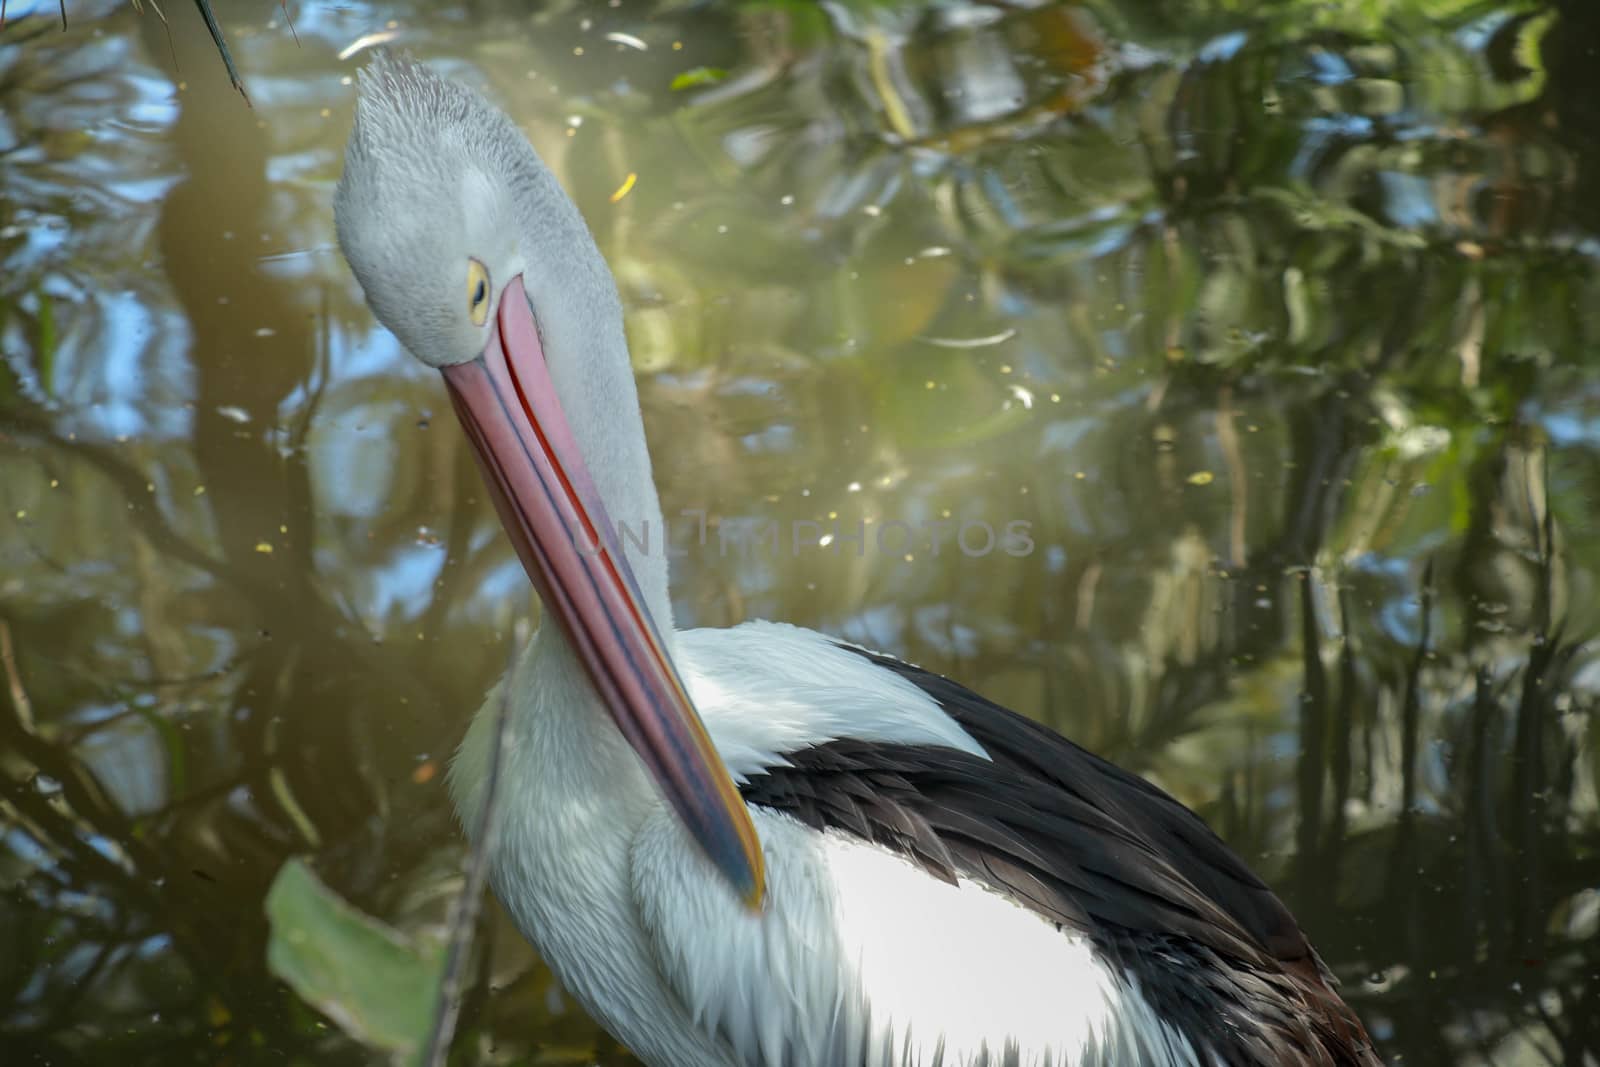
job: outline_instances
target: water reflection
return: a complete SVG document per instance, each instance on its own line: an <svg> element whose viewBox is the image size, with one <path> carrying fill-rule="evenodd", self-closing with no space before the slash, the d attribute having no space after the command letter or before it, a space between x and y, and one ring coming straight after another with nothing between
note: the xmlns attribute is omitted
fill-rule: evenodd
<svg viewBox="0 0 1600 1067"><path fill-rule="evenodd" d="M459 855L439 776L528 596L437 388L372 323L333 249L328 200L354 92L339 49L394 17L400 40L503 99L572 188L619 277L665 509L707 515L706 547L689 518L675 528L677 613L685 625L780 617L892 650L968 681L1157 779L1202 811L1287 895L1395 1062L1579 1062L1600 1052L1593 1020L1597 863L1594 474L1597 144L1590 8L1432 2L1375 19L1364 4L1269 4L1252 14L1151 2L1113 5L548 4L533 12L481 2L467 12L311 6L295 11L298 49L275 14L223 11L256 111L230 92L199 20L172 12L172 32L115 4L80 11L64 35L37 12L0 35L0 435L0 596L3 1014L6 1047L50 1061L255 1059L262 1048L332 1063L376 1058L268 972L262 897L285 857L306 854L340 895L416 937L436 935ZM465 1012L464 1060L624 1061L496 920ZM1026 558L878 541L887 523L1031 523ZM837 536L833 548L720 550L719 529L771 522Z"/></svg>

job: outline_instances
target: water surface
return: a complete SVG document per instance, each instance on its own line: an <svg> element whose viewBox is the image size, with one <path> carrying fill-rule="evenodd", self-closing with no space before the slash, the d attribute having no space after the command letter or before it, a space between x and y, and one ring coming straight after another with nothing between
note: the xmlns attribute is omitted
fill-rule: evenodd
<svg viewBox="0 0 1600 1067"><path fill-rule="evenodd" d="M195 12L172 4L171 29L120 4L73 3L65 34L51 5L11 3L0 56L0 946L0 1040L11 1063L385 1063L361 1025L316 1011L269 968L265 893L287 858L303 857L334 892L421 944L436 944L463 857L441 772L532 603L438 383L375 325L333 244L330 202L362 57L339 52L378 31L503 102L574 193L618 277L674 551L674 599L682 626L781 618L891 651L958 678L1154 779L1199 811L1286 897L1394 1064L1600 1063L1600 832L1596 576L1600 568L1600 132L1596 13L1585 3L1466 2L708 3L297 5L294 32L272 5L219 4L254 107L230 91ZM630 1063L560 991L499 913L490 912L464 1010L458 1063ZM1014 521L1028 530L1028 551L977 550ZM719 536L764 523L785 531L778 549Z"/></svg>

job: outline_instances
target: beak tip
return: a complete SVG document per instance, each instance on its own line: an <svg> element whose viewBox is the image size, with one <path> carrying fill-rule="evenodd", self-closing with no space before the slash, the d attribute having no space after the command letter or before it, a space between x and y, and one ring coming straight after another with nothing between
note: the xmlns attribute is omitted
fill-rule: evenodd
<svg viewBox="0 0 1600 1067"><path fill-rule="evenodd" d="M742 902L746 910L753 915L760 915L764 910L766 895L764 872L758 867L753 873L753 877L749 886L742 895Z"/></svg>
<svg viewBox="0 0 1600 1067"><path fill-rule="evenodd" d="M766 874L763 844L750 819L748 811L741 802L736 810L744 819L740 856L743 868L738 884L745 908L753 914L760 914L764 907L766 896Z"/></svg>
<svg viewBox="0 0 1600 1067"><path fill-rule="evenodd" d="M725 850L708 850L709 855L722 880L739 900L743 908L752 915L760 915L764 910L767 894L765 859L760 841L753 833L754 828L746 824L751 832L749 837L741 836L740 848Z"/></svg>

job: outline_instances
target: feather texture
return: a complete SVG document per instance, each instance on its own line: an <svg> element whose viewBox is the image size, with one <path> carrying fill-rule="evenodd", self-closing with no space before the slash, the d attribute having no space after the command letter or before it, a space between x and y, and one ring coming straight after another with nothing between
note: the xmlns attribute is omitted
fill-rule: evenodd
<svg viewBox="0 0 1600 1067"><path fill-rule="evenodd" d="M1158 1014L1219 1063L1366 1067L1379 1062L1360 1023L1335 993L1333 980L1282 903L1195 814L1144 780L1100 759L1029 719L1015 714L946 679L885 656L858 650L873 665L917 686L984 748L987 758L937 746L838 740L784 756L785 765L750 778L743 791L750 804L789 814L815 830L845 832L906 857L945 883L970 880L1011 898L1070 933L1084 935L1121 975L1136 983Z"/></svg>

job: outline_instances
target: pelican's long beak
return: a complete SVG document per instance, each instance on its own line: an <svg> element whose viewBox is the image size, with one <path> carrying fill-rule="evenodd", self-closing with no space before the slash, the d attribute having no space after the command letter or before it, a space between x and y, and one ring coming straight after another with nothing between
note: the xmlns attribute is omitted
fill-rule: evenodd
<svg viewBox="0 0 1600 1067"><path fill-rule="evenodd" d="M442 369L458 415L472 441L505 528L549 613L562 627L616 723L709 858L751 908L760 908L765 887L761 848L745 804L717 754L650 617L606 511L579 452L553 385L520 275L504 287L487 347L479 359Z"/></svg>

